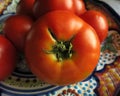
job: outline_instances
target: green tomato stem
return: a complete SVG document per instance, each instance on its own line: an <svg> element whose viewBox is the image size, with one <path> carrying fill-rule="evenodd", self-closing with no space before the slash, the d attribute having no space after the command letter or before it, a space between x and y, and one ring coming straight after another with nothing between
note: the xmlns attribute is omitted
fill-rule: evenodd
<svg viewBox="0 0 120 96"><path fill-rule="evenodd" d="M56 44L52 46L52 50L48 51L44 51L48 54L55 54L58 61L60 62L64 60L65 59L71 58L73 53L72 47L73 48L71 41L72 40L66 41L58 41L53 33L50 29L48 29L54 39L56 40Z"/></svg>

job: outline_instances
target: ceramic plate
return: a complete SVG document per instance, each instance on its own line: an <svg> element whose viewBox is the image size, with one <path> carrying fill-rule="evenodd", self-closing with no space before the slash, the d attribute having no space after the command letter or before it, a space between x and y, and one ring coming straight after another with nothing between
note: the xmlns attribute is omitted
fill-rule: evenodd
<svg viewBox="0 0 120 96"><path fill-rule="evenodd" d="M86 7L88 10L92 9L100 11L107 16L109 23L109 33L106 39L101 45L101 55L97 66L93 73L90 77L83 81L78 83L66 86L56 86L50 85L46 83L41 81L34 76L30 71L28 68L23 55L20 55L19 62L17 65L15 70L12 75L5 80L0 82L0 96L112 96L116 95L119 89L120 77L120 29L120 18L118 14L108 5L104 2L96 0L85 0ZM0 33L2 33L2 29L4 22L4 20L15 13L16 11L16 7L19 1L20 0L0 0Z"/></svg>

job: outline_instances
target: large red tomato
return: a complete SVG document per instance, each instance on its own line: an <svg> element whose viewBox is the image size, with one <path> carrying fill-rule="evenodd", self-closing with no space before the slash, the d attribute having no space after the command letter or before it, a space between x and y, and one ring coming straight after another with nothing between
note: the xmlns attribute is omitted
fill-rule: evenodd
<svg viewBox="0 0 120 96"><path fill-rule="evenodd" d="M0 36L0 81L5 79L13 72L15 67L17 57L16 59L17 56L16 55L16 50L14 46L12 45L10 41L1 35Z"/></svg>
<svg viewBox="0 0 120 96"><path fill-rule="evenodd" d="M92 10L88 10L90 11L86 11L84 14L83 13L80 17L93 27L97 33L101 43L102 42L103 42L106 37L107 37L108 31L108 21L104 14L98 11Z"/></svg>
<svg viewBox="0 0 120 96"><path fill-rule="evenodd" d="M83 0L36 0L33 7L33 12L36 18L37 17L38 17L50 11L57 10L68 10L78 15L83 14L86 10L85 5Z"/></svg>
<svg viewBox="0 0 120 96"><path fill-rule="evenodd" d="M97 35L95 31L90 25L86 23L76 15L70 12L66 11L53 11L49 13L48 13L39 19L33 26L31 30L28 34L26 40L25 54L26 56L27 61L33 73L40 79L51 84L58 85L65 85L77 82L85 79L92 73L98 62L100 54L100 43Z"/></svg>
<svg viewBox="0 0 120 96"><path fill-rule="evenodd" d="M33 16L33 12L32 11L35 0L20 0L20 1L16 9L16 13L18 14L22 14L26 15Z"/></svg>
<svg viewBox="0 0 120 96"><path fill-rule="evenodd" d="M5 35L16 47L19 51L23 51L24 49L24 43L26 36L26 35L30 29L33 23L32 19L30 17L23 15L13 15L15 16L10 16L4 23L3 31Z"/></svg>

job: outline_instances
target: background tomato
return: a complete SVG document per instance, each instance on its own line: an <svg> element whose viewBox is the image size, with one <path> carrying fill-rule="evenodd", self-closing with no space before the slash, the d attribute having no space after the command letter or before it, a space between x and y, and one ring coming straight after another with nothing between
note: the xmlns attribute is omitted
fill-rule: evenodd
<svg viewBox="0 0 120 96"><path fill-rule="evenodd" d="M102 41L107 37L108 31L108 22L106 17L105 16L105 15L98 11L92 10L88 10L90 11L86 11L85 13L80 16L80 17L93 27L96 31L100 40L100 42L104 42Z"/></svg>
<svg viewBox="0 0 120 96"><path fill-rule="evenodd" d="M15 57L17 57L16 54L16 49L15 48L10 41L1 35L0 36L0 81L6 79L14 70L17 58Z"/></svg>
<svg viewBox="0 0 120 96"><path fill-rule="evenodd" d="M97 35L94 29L88 24L81 19L76 15L70 12L66 11L53 11L48 13L42 17L35 23L30 31L27 36L26 42L25 53L27 61L32 71L39 79L43 80L48 83L56 85L66 85L78 82L83 80L87 78L92 73L98 62L100 54L100 43Z"/></svg>
<svg viewBox="0 0 120 96"><path fill-rule="evenodd" d="M30 16L33 16L33 12L32 11L33 5L35 0L20 0L20 1L16 9L16 13L18 14L22 14Z"/></svg>
<svg viewBox="0 0 120 96"><path fill-rule="evenodd" d="M33 23L32 19L30 17L23 15L16 15L12 16L8 17L8 18L4 23L3 32L8 39L12 42L19 51L23 51L24 49L24 43L26 35L30 29Z"/></svg>
<svg viewBox="0 0 120 96"><path fill-rule="evenodd" d="M36 18L37 17L38 17L50 11L57 10L68 10L78 15L83 14L86 10L85 5L83 0L35 0L34 7L33 8L33 12Z"/></svg>

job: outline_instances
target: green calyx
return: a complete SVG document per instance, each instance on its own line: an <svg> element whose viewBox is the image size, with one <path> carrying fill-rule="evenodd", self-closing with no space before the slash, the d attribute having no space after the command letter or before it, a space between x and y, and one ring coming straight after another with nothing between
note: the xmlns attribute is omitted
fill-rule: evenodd
<svg viewBox="0 0 120 96"><path fill-rule="evenodd" d="M57 59L59 62L64 60L65 59L71 58L73 53L72 48L72 44L69 42L57 41L59 42L55 42L57 43L53 46L51 47L53 47L52 50L48 51L44 51L48 54L55 54L57 58Z"/></svg>
<svg viewBox="0 0 120 96"><path fill-rule="evenodd" d="M46 53L51 54L55 54L58 61L60 62L66 59L67 59L71 58L73 53L72 49L73 47L71 43L71 39L70 41L57 41L57 40L53 34L53 32L52 34L50 29L49 31L56 41L56 44L52 46L52 50L48 51L46 51Z"/></svg>
<svg viewBox="0 0 120 96"><path fill-rule="evenodd" d="M71 58L72 54L72 44L69 42L58 41L53 47L53 50L50 50L54 53L52 54L55 54L59 62L60 61L61 61L65 59Z"/></svg>

